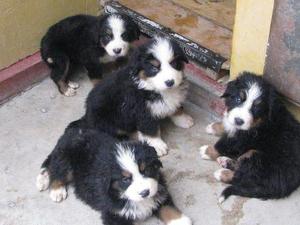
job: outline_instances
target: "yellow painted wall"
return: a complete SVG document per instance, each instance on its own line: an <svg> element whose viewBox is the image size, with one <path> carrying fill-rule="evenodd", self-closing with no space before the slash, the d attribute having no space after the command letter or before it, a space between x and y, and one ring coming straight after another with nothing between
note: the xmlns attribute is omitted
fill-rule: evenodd
<svg viewBox="0 0 300 225"><path fill-rule="evenodd" d="M267 46L269 35L274 3L274 0L236 0L236 14L233 35L233 40L231 61L230 78L233 79L242 71L248 71L253 72L258 74L262 74L264 69L266 54Z"/></svg>
<svg viewBox="0 0 300 225"><path fill-rule="evenodd" d="M63 18L75 14L84 13L96 15L98 10L97 0L17 0L0 0L0 69L6 67L23 58L37 51L38 51L41 38L46 31L48 27Z"/></svg>

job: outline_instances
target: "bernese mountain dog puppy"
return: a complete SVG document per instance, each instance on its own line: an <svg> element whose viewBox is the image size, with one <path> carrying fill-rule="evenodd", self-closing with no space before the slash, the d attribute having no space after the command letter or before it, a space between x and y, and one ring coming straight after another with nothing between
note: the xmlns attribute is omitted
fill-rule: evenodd
<svg viewBox="0 0 300 225"><path fill-rule="evenodd" d="M207 159L216 160L223 168L214 173L215 178L219 181L230 184L222 193L218 201L222 202L231 195L237 195L256 198L267 199L276 199L286 197L299 187L300 183L300 125L282 103L273 87L261 77L247 72L245 72L235 80L229 83L223 96L227 110L225 111L222 123L212 123L205 130L211 134L221 135L221 137L214 146L205 145L200 148L200 153L203 159Z"/></svg>
<svg viewBox="0 0 300 225"><path fill-rule="evenodd" d="M114 136L121 134L130 134L134 133L138 140L146 142L155 148L159 156L167 154L167 144L161 139L159 126L160 120L165 118L170 117L174 124L183 128L190 128L193 124L193 118L182 111L182 104L186 98L187 90L187 82L184 78L183 70L184 64L187 60L182 50L178 44L173 41L158 37L152 40L136 49L129 61L128 65L105 79L92 90L87 98L85 119L90 127L94 127Z"/></svg>
<svg viewBox="0 0 300 225"><path fill-rule="evenodd" d="M155 214L162 222L168 225L192 225L191 220L175 207L169 194L162 174L160 168L162 165L154 149L145 143L133 141L120 141L104 133L94 129L87 128L81 125L82 121L75 121L67 127L64 134L59 140L55 148L44 162L40 173L37 178L37 186L40 191L46 190L50 186L50 196L53 201L59 202L67 197L66 184L70 182L73 184L75 193L78 198L95 210L101 212L103 224L108 225L133 225L134 221L139 220L143 220Z"/></svg>
<svg viewBox="0 0 300 225"><path fill-rule="evenodd" d="M59 91L66 96L72 96L76 94L76 89L80 86L76 83L70 81L70 75L72 75L72 67L79 65L83 66L87 69L89 78L95 83L102 78L105 63L113 64L115 67L121 67L127 61L123 58L127 55L130 45L130 43L139 38L140 31L138 27L130 18L125 15L117 14L111 14L98 17L86 15L77 15L66 18L50 27L41 42L41 54L42 58L51 70L51 77L58 87ZM115 65L111 62L115 62Z"/></svg>

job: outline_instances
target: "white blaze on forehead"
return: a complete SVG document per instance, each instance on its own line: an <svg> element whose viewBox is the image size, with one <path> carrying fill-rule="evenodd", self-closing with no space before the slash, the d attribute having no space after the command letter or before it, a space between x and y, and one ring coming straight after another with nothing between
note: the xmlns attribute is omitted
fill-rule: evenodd
<svg viewBox="0 0 300 225"><path fill-rule="evenodd" d="M170 62L174 55L173 49L169 40L163 38L157 37L156 36L154 44L151 47L149 51L149 52L153 54L155 58L156 58L162 63L166 62Z"/></svg>
<svg viewBox="0 0 300 225"><path fill-rule="evenodd" d="M139 171L139 169L135 159L135 155L134 154L129 147L118 144L120 145L117 145L118 150L117 153L117 161L121 168L131 173L132 173L132 175L136 174L140 174Z"/></svg>
<svg viewBox="0 0 300 225"><path fill-rule="evenodd" d="M108 19L108 23L112 31L114 38L118 37L122 36L121 35L124 31L124 22L119 16L115 15L111 15Z"/></svg>
<svg viewBox="0 0 300 225"><path fill-rule="evenodd" d="M249 109L250 109L254 101L262 95L261 90L257 83L248 83L247 85L249 89L246 92L246 96L247 96L246 100L243 105L243 107L245 107Z"/></svg>

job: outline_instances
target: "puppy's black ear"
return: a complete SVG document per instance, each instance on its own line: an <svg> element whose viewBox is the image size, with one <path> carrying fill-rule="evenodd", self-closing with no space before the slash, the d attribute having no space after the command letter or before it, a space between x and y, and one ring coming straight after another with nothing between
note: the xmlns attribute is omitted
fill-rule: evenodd
<svg viewBox="0 0 300 225"><path fill-rule="evenodd" d="M189 63L189 61L185 53L183 52L184 53L180 56L180 60L184 61L185 63Z"/></svg>
<svg viewBox="0 0 300 225"><path fill-rule="evenodd" d="M127 16L123 15L125 22L126 20L127 26L127 30L128 28L130 32L130 36L131 34L132 36L131 40L133 41L134 40L138 40L140 35L140 30L138 25L133 20L133 19Z"/></svg>
<svg viewBox="0 0 300 225"><path fill-rule="evenodd" d="M226 98L230 96L233 88L236 86L237 80L235 80L228 82L228 83L226 87L225 92L219 97L223 98Z"/></svg>

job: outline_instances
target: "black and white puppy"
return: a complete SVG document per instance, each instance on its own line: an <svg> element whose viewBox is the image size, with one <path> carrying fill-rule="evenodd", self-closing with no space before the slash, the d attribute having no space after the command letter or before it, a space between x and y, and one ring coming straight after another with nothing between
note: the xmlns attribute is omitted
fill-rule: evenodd
<svg viewBox="0 0 300 225"><path fill-rule="evenodd" d="M61 201L67 197L66 183L72 182L74 187L76 196L95 210L101 212L103 223L106 225L133 225L134 220L143 220L153 215L158 216L161 221L168 225L192 225L191 220L178 210L174 205L166 187L163 176L160 171L161 164L153 147L141 142L122 142L104 133L77 125L78 121L72 123L65 131L64 135L60 138L55 148L42 165L41 173L37 176L37 186L40 191L46 190L50 186L50 196L53 201L57 202Z"/></svg>
<svg viewBox="0 0 300 225"><path fill-rule="evenodd" d="M139 38L140 33L137 25L127 16L118 14L112 14L99 17L84 15L78 15L66 18L50 27L41 42L41 54L42 58L51 69L51 78L57 85L60 92L67 96L72 96L76 93L75 89L79 88L78 84L70 81L70 77L73 65L82 65L87 69L89 78L94 82L102 78L103 70L103 64L107 63L111 61L115 62L115 67L122 66L123 58L127 55L131 42Z"/></svg>
<svg viewBox="0 0 300 225"><path fill-rule="evenodd" d="M135 133L139 141L145 141L156 149L159 156L167 154L167 146L160 136L160 120L165 118L170 117L174 124L183 128L190 128L193 124L193 119L182 111L182 104L186 98L187 90L187 84L183 75L184 64L187 60L179 45L169 40L158 37L136 49L132 56L128 65L114 74L106 78L92 90L87 98L85 118L90 127L95 127L114 136L123 133L131 134Z"/></svg>
<svg viewBox="0 0 300 225"><path fill-rule="evenodd" d="M265 199L275 199L285 197L289 195L300 186L300 125L282 103L273 87L269 84L261 77L250 73L244 72L240 77L229 83L223 96L227 109L224 115L222 123L214 123L209 125L206 130L208 133L220 135L222 136L214 146L201 146L200 152L203 159L211 159L216 160L223 168L214 173L215 178L220 181L232 184L224 190L219 200L221 202L231 195L237 195Z"/></svg>

